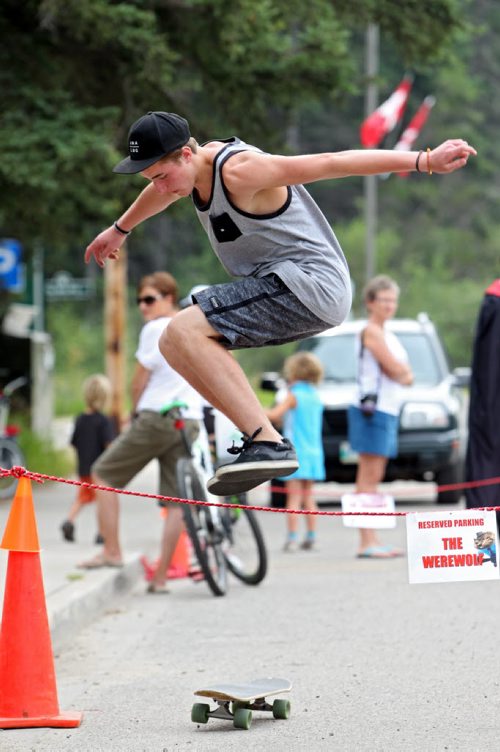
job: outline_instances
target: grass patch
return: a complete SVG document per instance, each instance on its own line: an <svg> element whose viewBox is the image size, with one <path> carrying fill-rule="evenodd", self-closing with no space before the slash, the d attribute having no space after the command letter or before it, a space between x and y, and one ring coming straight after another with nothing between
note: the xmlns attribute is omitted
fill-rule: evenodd
<svg viewBox="0 0 500 752"><path fill-rule="evenodd" d="M51 440L47 438L43 438L29 429L24 426L18 438L19 444L25 456L26 467L31 471L61 477L67 477L75 473L75 461L73 453L70 448L60 449L55 448Z"/></svg>

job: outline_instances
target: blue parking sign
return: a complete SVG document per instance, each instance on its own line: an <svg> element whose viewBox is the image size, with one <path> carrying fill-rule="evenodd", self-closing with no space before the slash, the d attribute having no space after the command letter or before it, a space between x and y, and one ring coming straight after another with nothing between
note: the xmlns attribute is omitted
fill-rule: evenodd
<svg viewBox="0 0 500 752"><path fill-rule="evenodd" d="M14 239L0 239L0 289L6 289L12 291L21 291L23 286L23 280L21 260L22 254L22 246L20 242Z"/></svg>

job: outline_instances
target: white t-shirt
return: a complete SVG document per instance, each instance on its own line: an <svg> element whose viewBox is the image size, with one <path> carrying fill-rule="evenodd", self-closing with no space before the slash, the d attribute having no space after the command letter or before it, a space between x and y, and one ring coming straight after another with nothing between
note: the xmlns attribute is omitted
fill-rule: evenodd
<svg viewBox="0 0 500 752"><path fill-rule="evenodd" d="M369 393L378 393L377 410L393 415L398 415L405 397L405 387L382 372L377 360L367 348L363 348L363 354L360 358L361 344L361 336L357 335L356 348L358 360L358 391L357 398L354 404L359 407L361 397ZM394 333L384 330L384 336L385 342L392 355L400 362L408 363L408 354Z"/></svg>
<svg viewBox="0 0 500 752"><path fill-rule="evenodd" d="M138 348L135 355L139 363L151 373L150 377L143 392L140 396L136 410L151 410L157 412L172 402L179 401L185 402L189 407L183 411L184 418L202 420L202 398L167 362L161 353L158 344L161 335L172 319L168 317L160 317L146 323L140 333Z"/></svg>

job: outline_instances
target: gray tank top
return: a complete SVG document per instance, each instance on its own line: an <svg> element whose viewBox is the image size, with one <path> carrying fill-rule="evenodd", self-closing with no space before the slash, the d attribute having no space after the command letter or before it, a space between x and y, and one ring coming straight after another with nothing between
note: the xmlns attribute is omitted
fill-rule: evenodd
<svg viewBox="0 0 500 752"><path fill-rule="evenodd" d="M325 217L303 185L289 186L287 201L278 211L265 215L253 215L236 208L230 201L221 173L224 163L234 154L244 151L262 152L234 137L222 141L227 144L219 151L214 160L211 195L207 203L202 204L196 190L191 194L197 214L215 252L227 272L234 277L261 277L275 273L306 307L322 320L331 325L338 325L347 317L351 305L351 289L348 265L337 239Z"/></svg>

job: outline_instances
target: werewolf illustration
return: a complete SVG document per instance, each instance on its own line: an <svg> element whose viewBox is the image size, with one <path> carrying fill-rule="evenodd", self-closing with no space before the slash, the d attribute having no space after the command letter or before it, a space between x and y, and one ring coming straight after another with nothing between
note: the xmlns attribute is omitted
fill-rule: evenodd
<svg viewBox="0 0 500 752"><path fill-rule="evenodd" d="M491 561L491 563L496 567L496 553L495 534L488 531L478 531L474 539L474 545L476 549L482 552L485 556L483 563Z"/></svg>

